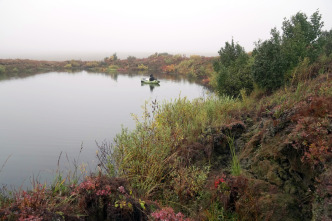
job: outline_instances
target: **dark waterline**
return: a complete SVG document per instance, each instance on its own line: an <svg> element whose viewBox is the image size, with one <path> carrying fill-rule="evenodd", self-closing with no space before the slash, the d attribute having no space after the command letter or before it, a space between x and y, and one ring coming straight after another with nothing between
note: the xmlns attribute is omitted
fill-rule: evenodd
<svg viewBox="0 0 332 221"><path fill-rule="evenodd" d="M60 165L63 171L71 168L73 159L77 159L82 146L83 148L79 162L85 162L87 171L95 169L96 161L95 153L97 149L96 142L112 142L115 135L121 131L121 125L133 129L135 125L131 114L142 114L142 106L146 100L164 101L186 96L190 100L204 95L208 91L201 86L183 79L169 79L156 75L161 81L160 86L141 85L140 81L141 75L120 75L90 74L86 72L70 73L53 73L41 74L25 78L0 81L0 168L9 156L8 160L0 175L0 185L4 185L18 187L22 185L29 186L33 177L41 182L52 180L57 167L58 159L61 152Z"/></svg>

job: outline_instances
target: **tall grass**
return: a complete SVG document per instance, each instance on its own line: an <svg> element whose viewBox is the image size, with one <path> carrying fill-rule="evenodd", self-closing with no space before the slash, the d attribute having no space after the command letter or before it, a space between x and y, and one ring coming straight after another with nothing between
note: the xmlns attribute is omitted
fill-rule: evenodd
<svg viewBox="0 0 332 221"><path fill-rule="evenodd" d="M231 163L231 171L232 175L233 175L237 176L241 174L241 169L239 160L236 154L234 142L234 137L233 137L230 135L227 136L227 141L229 146L232 158Z"/></svg>
<svg viewBox="0 0 332 221"><path fill-rule="evenodd" d="M115 144L112 148L114 149L113 155L116 167L120 176L122 175L130 179L133 186L139 190L140 194L149 195L160 186L162 180L167 174L169 160L173 157L169 154L181 138L175 134L172 134L171 128L165 127L161 127L154 121L155 115L151 116L147 111L147 105L145 105L141 122L136 116L136 128L133 132L126 129L122 129L121 133L116 136L115 140Z"/></svg>
<svg viewBox="0 0 332 221"><path fill-rule="evenodd" d="M182 98L180 97L170 102L165 101L160 103L155 101L150 104L147 101L143 107L143 113L141 117L133 115L136 122L136 127L133 131L123 128L121 132L116 136L114 144L109 147L109 151L100 151L109 156L102 156L102 165L113 165L116 169L117 175L126 177L142 196L148 197L152 196L161 191L170 183L171 179L178 176L173 174L190 174L194 177L202 172L190 172L190 167L186 168L187 172L179 168L181 163L178 158L178 152L180 148L191 143L197 142L198 138L206 127L217 126L227 122L231 118L228 114L230 110L235 110L242 108L240 100L225 96L223 97L210 96L207 98L201 98L190 101L186 97ZM207 172L203 167L198 170ZM203 181L196 185L203 186ZM201 187L195 187L195 189L201 189ZM197 181L198 177L192 179Z"/></svg>
<svg viewBox="0 0 332 221"><path fill-rule="evenodd" d="M83 148L83 144L82 144L79 152L76 158L75 158L71 161L70 161L68 156L65 152L65 155L68 165L72 168L65 171L61 170L60 167L60 161L63 154L63 152L60 152L60 154L58 158L57 167L53 181L51 184L50 188L52 192L52 195L60 194L60 195L64 193L69 191L69 187L75 185L77 185L80 181L81 183L88 174L88 172L86 169L87 165L85 163L81 162L80 161L80 156L82 152Z"/></svg>

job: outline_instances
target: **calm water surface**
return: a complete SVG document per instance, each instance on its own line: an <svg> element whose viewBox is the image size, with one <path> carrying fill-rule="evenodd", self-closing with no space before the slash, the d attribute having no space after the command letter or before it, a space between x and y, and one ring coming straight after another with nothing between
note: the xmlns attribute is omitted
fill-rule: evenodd
<svg viewBox="0 0 332 221"><path fill-rule="evenodd" d="M69 169L72 161L78 157L81 147L83 147L79 159L87 164L87 169L94 171L96 163L95 153L97 149L96 142L112 142L115 135L121 131L121 125L133 129L135 124L131 114L141 114L144 101L157 99L158 101L169 100L185 96L190 99L204 96L207 91L200 85L184 80L172 80L157 76L161 81L160 86L152 87L148 85L141 85L140 80L142 76L91 74L86 72L72 73L54 73L40 74L25 78L0 81L0 169L8 157L8 160L0 173L0 184L9 187L29 186L32 179L51 182L58 163L58 159L61 152L60 165L62 170Z"/></svg>

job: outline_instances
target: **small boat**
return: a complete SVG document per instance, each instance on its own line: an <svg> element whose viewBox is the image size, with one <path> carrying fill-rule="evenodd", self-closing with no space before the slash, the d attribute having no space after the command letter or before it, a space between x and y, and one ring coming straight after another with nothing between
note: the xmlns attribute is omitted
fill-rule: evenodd
<svg viewBox="0 0 332 221"><path fill-rule="evenodd" d="M161 81L157 80L150 81L149 78L142 78L141 81L141 83L152 84L159 84L160 82Z"/></svg>

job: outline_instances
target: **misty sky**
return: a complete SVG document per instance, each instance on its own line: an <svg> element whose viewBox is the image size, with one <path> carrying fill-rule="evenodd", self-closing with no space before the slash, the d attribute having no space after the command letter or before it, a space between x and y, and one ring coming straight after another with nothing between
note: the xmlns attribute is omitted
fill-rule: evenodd
<svg viewBox="0 0 332 221"><path fill-rule="evenodd" d="M63 59L101 59L116 52L120 57L125 58L129 55L140 56L146 56L155 52L168 52L174 54L184 54L217 55L218 50L223 46L226 41L231 41L232 37L248 51L253 50L255 41L268 39L271 28L276 27L280 30L283 19L302 11L309 16L318 9L322 15L325 24L323 30L330 30L332 26L332 0L229 0L206 0L202 1L188 0L170 0L164 1L150 0L13 0L0 0L0 58Z"/></svg>

